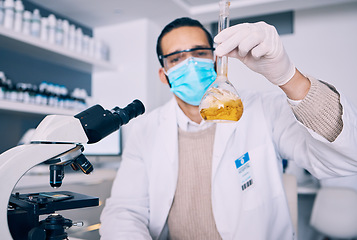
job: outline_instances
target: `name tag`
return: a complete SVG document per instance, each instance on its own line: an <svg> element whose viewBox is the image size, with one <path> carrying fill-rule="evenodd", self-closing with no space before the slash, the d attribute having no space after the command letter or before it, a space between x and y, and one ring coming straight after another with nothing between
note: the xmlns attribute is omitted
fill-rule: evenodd
<svg viewBox="0 0 357 240"><path fill-rule="evenodd" d="M246 153L237 159L235 161L236 167L238 171L239 176L240 176L242 192L243 191L245 190L253 184L252 173L252 169L250 163L250 158L248 152Z"/></svg>

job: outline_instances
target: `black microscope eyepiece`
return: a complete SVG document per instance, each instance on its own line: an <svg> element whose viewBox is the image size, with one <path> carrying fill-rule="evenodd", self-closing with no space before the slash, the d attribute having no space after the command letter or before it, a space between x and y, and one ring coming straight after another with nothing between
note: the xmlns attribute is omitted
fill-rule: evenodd
<svg viewBox="0 0 357 240"><path fill-rule="evenodd" d="M113 108L112 111L113 113L118 115L120 119L121 123L121 125L127 124L130 120L137 117L145 112L145 108L142 102L136 99L132 103L128 104L125 108L121 108L117 107Z"/></svg>
<svg viewBox="0 0 357 240"><path fill-rule="evenodd" d="M99 141L113 132L119 129L122 125L126 124L133 118L137 117L145 112L145 108L141 101L135 100L124 108L115 107L111 111L105 110L101 105L95 105L74 116L79 119L84 130L89 140L87 143L95 143Z"/></svg>

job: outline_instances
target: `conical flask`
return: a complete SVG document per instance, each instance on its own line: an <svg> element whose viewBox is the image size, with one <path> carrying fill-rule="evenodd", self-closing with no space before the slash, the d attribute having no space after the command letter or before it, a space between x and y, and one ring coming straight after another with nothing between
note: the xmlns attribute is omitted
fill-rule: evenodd
<svg viewBox="0 0 357 240"><path fill-rule="evenodd" d="M199 107L200 114L202 118L206 121L215 122L223 122L238 121L241 117L243 113L243 105L240 97L238 93L234 87L229 81L227 76L228 68L228 58L225 56L216 58L217 76L216 80L212 83L206 92L201 100ZM218 27L218 33L229 26L229 6L230 2L228 1L221 0L219 4L220 4L220 15Z"/></svg>

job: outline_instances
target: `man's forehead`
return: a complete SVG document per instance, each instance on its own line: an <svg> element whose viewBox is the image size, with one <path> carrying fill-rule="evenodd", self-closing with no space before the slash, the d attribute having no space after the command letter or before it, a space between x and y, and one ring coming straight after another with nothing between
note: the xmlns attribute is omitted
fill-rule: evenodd
<svg viewBox="0 0 357 240"><path fill-rule="evenodd" d="M173 52L192 48L197 47L210 47L206 34L203 29L197 27L185 26L174 29L169 32L162 38L161 43L163 54L165 54Z"/></svg>

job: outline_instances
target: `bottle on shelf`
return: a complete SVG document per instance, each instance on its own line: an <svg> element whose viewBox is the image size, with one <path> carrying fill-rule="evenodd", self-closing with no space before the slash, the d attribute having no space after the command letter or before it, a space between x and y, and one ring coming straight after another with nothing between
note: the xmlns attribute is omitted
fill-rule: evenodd
<svg viewBox="0 0 357 240"><path fill-rule="evenodd" d="M102 54L101 50L102 46L102 42L98 39L94 39L94 57L97 59L101 59L101 54Z"/></svg>
<svg viewBox="0 0 357 240"><path fill-rule="evenodd" d="M77 88L75 88L71 94L72 100L73 98L73 104L72 108L80 110L85 109L87 106L86 102L87 102L88 95L85 89Z"/></svg>
<svg viewBox="0 0 357 240"><path fill-rule="evenodd" d="M88 55L92 58L94 58L94 50L95 52L94 47L94 41L93 37L89 37L88 46Z"/></svg>
<svg viewBox="0 0 357 240"><path fill-rule="evenodd" d="M56 23L55 38L55 44L58 45L62 46L63 44L63 32L62 21L61 19L57 19Z"/></svg>
<svg viewBox="0 0 357 240"><path fill-rule="evenodd" d="M88 56L89 54L89 36L87 35L83 35L82 48L82 53L83 55Z"/></svg>
<svg viewBox="0 0 357 240"><path fill-rule="evenodd" d="M4 5L2 0L0 0L0 26L4 25L3 24L4 14Z"/></svg>
<svg viewBox="0 0 357 240"><path fill-rule="evenodd" d="M56 23L56 19L55 15L51 14L48 17L48 42L52 44L56 43L55 42L55 35Z"/></svg>
<svg viewBox="0 0 357 240"><path fill-rule="evenodd" d="M49 102L50 93L48 89L48 84L47 82L43 82L39 85L38 92L36 95L36 104L45 105L47 105Z"/></svg>
<svg viewBox="0 0 357 240"><path fill-rule="evenodd" d="M4 27L9 29L13 29L14 17L14 12L15 14L14 7L14 1L12 0L5 0L3 4L4 4L4 14L3 25Z"/></svg>
<svg viewBox="0 0 357 240"><path fill-rule="evenodd" d="M5 82L5 99L8 100L12 101L16 101L17 97L15 88L11 80L7 78Z"/></svg>
<svg viewBox="0 0 357 240"><path fill-rule="evenodd" d="M21 32L22 30L23 16L24 10L24 6L21 0L16 0L15 3L15 8L14 25L14 31L17 32Z"/></svg>
<svg viewBox="0 0 357 240"><path fill-rule="evenodd" d="M24 100L24 96L25 86L23 84L19 83L15 85L16 95L16 101L21 102L25 101Z"/></svg>
<svg viewBox="0 0 357 240"><path fill-rule="evenodd" d="M31 22L31 35L37 38L41 37L40 36L41 24L41 17L39 9L35 9L33 12Z"/></svg>
<svg viewBox="0 0 357 240"><path fill-rule="evenodd" d="M76 40L76 30L75 25L71 24L69 27L68 40L69 41L68 44L68 48L70 51L74 51L75 50Z"/></svg>
<svg viewBox="0 0 357 240"><path fill-rule="evenodd" d="M44 17L42 17L41 20L41 24L40 39L45 42L49 41L48 40L48 18Z"/></svg>
<svg viewBox="0 0 357 240"><path fill-rule="evenodd" d="M75 32L75 51L79 53L82 53L83 37L83 33L81 28L77 28Z"/></svg>
<svg viewBox="0 0 357 240"><path fill-rule="evenodd" d="M60 87L59 85L60 105L58 105L62 108L69 108L68 101L69 103L69 97L68 90L65 86L61 85Z"/></svg>
<svg viewBox="0 0 357 240"><path fill-rule="evenodd" d="M68 48L69 36L69 24L68 20L63 20L62 22L63 38L63 46L64 48Z"/></svg>
<svg viewBox="0 0 357 240"><path fill-rule="evenodd" d="M103 41L101 55L101 60L103 60L108 61L110 57L109 52L109 46L105 43Z"/></svg>
<svg viewBox="0 0 357 240"><path fill-rule="evenodd" d="M17 101L22 102L26 104L27 104L31 103L30 94L31 84L25 83L18 83L16 84L16 88L18 92L18 94Z"/></svg>
<svg viewBox="0 0 357 240"><path fill-rule="evenodd" d="M0 71L0 99L4 99L5 97L5 84L6 78L4 72Z"/></svg>
<svg viewBox="0 0 357 240"><path fill-rule="evenodd" d="M13 97L13 85L11 80L7 78L4 72L0 72L0 82L1 94L0 92L1 99L7 100L11 100Z"/></svg>
<svg viewBox="0 0 357 240"><path fill-rule="evenodd" d="M30 35L31 31L31 25L32 13L29 11L25 10L23 14L22 31L22 33L26 35Z"/></svg>

